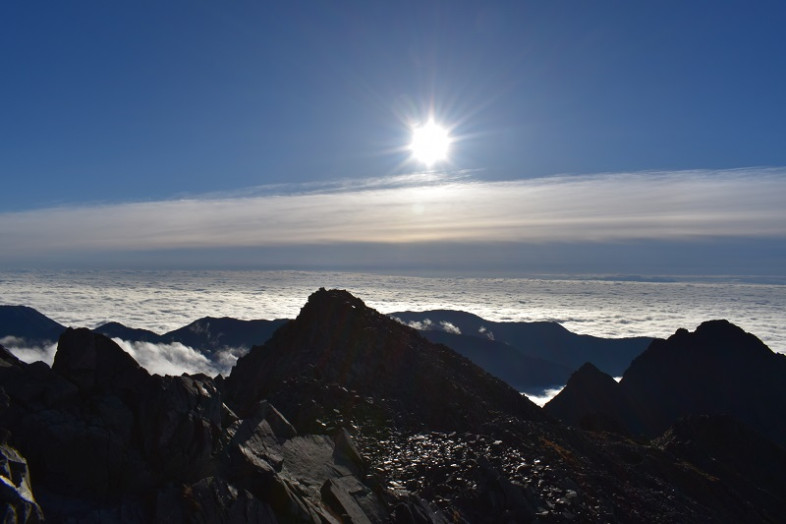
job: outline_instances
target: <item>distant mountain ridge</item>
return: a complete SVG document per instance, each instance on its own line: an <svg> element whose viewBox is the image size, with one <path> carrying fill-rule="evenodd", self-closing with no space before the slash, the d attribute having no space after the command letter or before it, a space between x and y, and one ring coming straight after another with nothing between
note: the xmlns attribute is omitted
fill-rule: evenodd
<svg viewBox="0 0 786 524"><path fill-rule="evenodd" d="M65 331L66 327L47 317L31 307L23 306L0 305L0 339L11 337L22 339L28 344L41 346L57 341L61 333Z"/></svg>
<svg viewBox="0 0 786 524"><path fill-rule="evenodd" d="M109 337L132 341L141 341L155 343L171 343L178 342L196 349L208 356L223 348L243 348L248 349L254 345L260 344L268 340L277 329L287 321L286 319L266 320L241 320L228 317L217 318L213 317L204 317L178 329L160 335L148 330L129 328L121 324L114 322L101 325L93 330Z"/></svg>
<svg viewBox="0 0 786 524"><path fill-rule="evenodd" d="M137 342L164 343L178 342L196 348L208 356L223 348L248 348L266 341L278 327L285 323L287 319L263 320L241 320L228 317L217 318L211 317L203 317L183 327L161 334L149 330L128 327L118 322L108 322L92 330L109 337ZM65 331L66 327L32 308L25 306L0 305L0 339L11 336L20 339L30 345L40 345L57 341L60 335Z"/></svg>
<svg viewBox="0 0 786 524"><path fill-rule="evenodd" d="M612 376L622 375L634 358L644 351L654 339L649 337L610 339L572 333L556 322L495 322L486 320L467 312L450 310L433 310L429 311L393 313L389 316L420 329L423 335L430 340L448 345L521 390L526 391L528 386L563 386L572 372L588 361ZM488 344L489 340L498 344Z"/></svg>
<svg viewBox="0 0 786 524"><path fill-rule="evenodd" d="M564 384L573 370L589 359L609 373L620 374L635 356L645 349L651 339L643 337L628 339L605 339L572 333L556 323L548 322L520 323L487 321L475 315L459 311L437 310L437 311L393 313L389 316L405 323L422 325L421 333L431 341L447 345L520 391L532 393ZM128 327L116 322L106 323L92 330L112 338L160 344L182 343L211 358L219 351L227 348L247 350L268 340L288 320L240 320L232 318L205 317L163 335L147 330ZM0 312L0 337L11 335L24 338L31 344L53 342L66 328L30 308L19 306L5 306ZM460 333L445 330L445 322L455 327ZM16 318L28 318L27 323L19 323Z"/></svg>

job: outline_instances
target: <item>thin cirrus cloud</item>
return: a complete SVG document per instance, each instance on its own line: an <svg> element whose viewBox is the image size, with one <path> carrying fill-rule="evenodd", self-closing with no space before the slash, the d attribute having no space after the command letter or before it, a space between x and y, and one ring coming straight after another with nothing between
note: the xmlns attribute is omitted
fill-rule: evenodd
<svg viewBox="0 0 786 524"><path fill-rule="evenodd" d="M0 241L6 248L3 256L34 256L79 251L116 251L336 244L342 243L511 242L610 242L630 240L674 240L705 237L783 237L786 232L786 168L753 168L715 171L642 172L555 177L509 181L484 181L462 176L397 178L385 184L381 179L326 187L288 188L288 192L225 197L197 197L163 201L50 208L0 214Z"/></svg>

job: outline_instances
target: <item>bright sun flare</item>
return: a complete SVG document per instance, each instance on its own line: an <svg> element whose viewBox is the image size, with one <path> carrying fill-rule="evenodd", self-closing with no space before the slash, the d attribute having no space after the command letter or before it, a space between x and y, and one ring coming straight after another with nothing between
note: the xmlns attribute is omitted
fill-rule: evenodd
<svg viewBox="0 0 786 524"><path fill-rule="evenodd" d="M414 158L428 167L432 166L436 163L447 159L451 140L447 130L431 119L427 122L412 129L412 141L410 145L410 149Z"/></svg>

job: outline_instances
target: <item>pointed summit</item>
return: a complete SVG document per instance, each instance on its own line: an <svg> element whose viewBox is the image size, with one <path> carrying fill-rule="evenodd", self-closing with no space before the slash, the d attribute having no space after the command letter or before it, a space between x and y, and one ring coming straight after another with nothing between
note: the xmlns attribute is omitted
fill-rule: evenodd
<svg viewBox="0 0 786 524"><path fill-rule="evenodd" d="M609 375L601 371L591 363L587 362L572 375L563 390L543 407L548 413L569 424L583 427L587 429L598 429L622 432L625 425L623 421L626 408L620 389L620 385Z"/></svg>
<svg viewBox="0 0 786 524"><path fill-rule="evenodd" d="M256 347L239 360L227 381L228 396L238 412L244 413L262 398L271 398L291 420L298 420L297 406L287 407L285 396L296 390L313 390L312 397L323 387L333 386L346 391L352 391L372 402L384 402L390 412L399 417L421 420L431 427L457 429L480 424L502 414L540 420L543 416L537 407L507 385L448 348L428 341L417 332L366 306L363 302L346 291L321 289L312 294L296 319L282 326L265 345Z"/></svg>
<svg viewBox="0 0 786 524"><path fill-rule="evenodd" d="M60 336L57 352L52 366L52 370L77 385L80 389L89 390L97 389L101 390L116 389L135 384L140 377L147 377L148 373L137 363L135 359L110 339L85 328L69 328Z"/></svg>

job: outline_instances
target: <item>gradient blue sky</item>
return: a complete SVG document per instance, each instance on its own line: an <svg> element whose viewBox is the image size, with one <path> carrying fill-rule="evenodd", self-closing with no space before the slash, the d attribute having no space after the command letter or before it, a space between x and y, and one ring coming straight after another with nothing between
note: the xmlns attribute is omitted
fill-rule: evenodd
<svg viewBox="0 0 786 524"><path fill-rule="evenodd" d="M293 267L439 271L711 273L782 274L786 259L786 101L786 4L779 1L715 1L307 2L215 1L53 2L12 0L0 3L0 170L4 197L0 220L1 264L7 267L46 265ZM408 157L409 126L433 113L455 136L450 159L428 174Z"/></svg>

